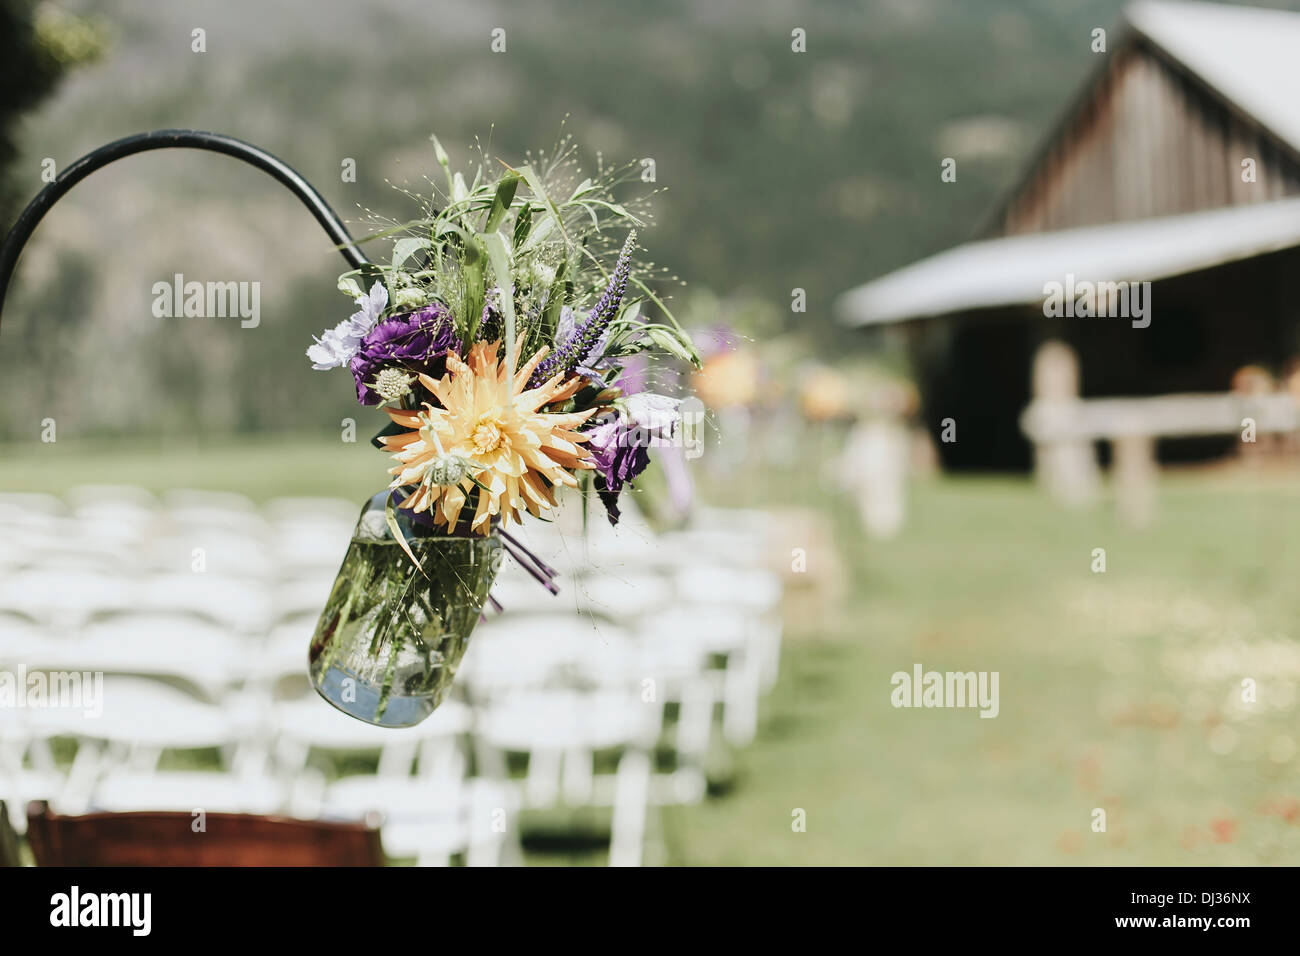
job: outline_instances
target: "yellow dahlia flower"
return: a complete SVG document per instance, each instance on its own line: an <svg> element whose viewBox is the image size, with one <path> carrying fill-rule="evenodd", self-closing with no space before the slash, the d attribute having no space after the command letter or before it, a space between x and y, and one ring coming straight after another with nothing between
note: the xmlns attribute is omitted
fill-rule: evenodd
<svg viewBox="0 0 1300 956"><path fill-rule="evenodd" d="M544 347L516 372L520 343L506 361L497 361L499 342L474 344L466 363L453 353L446 357L447 374L436 380L423 373L418 378L444 407L425 404L422 410L385 409L394 422L414 430L382 439L400 465L389 470L395 477L389 487L416 486L398 506L418 512L430 511L436 523L454 531L472 491L478 486L477 507L471 520L471 530L486 535L494 516L520 521L524 510L536 515L554 506L553 486L578 484L571 470L595 467L580 444L588 437L573 430L598 410L594 408L571 414L549 414L538 409L571 396L583 385L580 375L563 382L559 373L532 390L523 388L548 349Z"/></svg>

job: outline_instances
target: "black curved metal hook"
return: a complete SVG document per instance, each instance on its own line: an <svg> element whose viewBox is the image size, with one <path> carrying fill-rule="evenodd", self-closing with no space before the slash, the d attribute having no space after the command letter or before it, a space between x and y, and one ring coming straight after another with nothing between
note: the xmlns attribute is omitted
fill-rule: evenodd
<svg viewBox="0 0 1300 956"><path fill-rule="evenodd" d="M249 143L221 134L195 130L171 129L133 135L110 143L85 155L66 168L32 200L19 216L0 248L0 317L9 282L21 251L38 224L55 202L93 172L117 160L138 153L165 148L195 148L224 154L243 161L269 174L295 194L334 241L347 262L354 268L360 269L370 264L357 246L344 224L320 194L295 170L273 155Z"/></svg>

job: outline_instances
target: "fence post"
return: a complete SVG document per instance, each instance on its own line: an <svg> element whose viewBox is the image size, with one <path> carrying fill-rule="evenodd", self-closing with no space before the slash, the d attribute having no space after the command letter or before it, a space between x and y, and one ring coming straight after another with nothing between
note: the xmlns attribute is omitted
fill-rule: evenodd
<svg viewBox="0 0 1300 956"><path fill-rule="evenodd" d="M1123 434L1113 439L1114 459L1113 472L1117 508L1122 519L1131 526L1142 527L1149 525L1155 514L1157 471L1154 436L1146 434Z"/></svg>
<svg viewBox="0 0 1300 956"><path fill-rule="evenodd" d="M1070 506L1084 505L1096 499L1099 486L1099 473L1093 444L1090 440L1067 437L1041 437L1035 440L1034 450L1035 468L1038 479L1055 500ZM1079 371L1077 355L1071 347L1059 340L1051 340L1042 344L1034 355L1032 377L1033 401L1040 407L1049 407L1059 411L1061 419L1068 419L1071 406L1080 403Z"/></svg>

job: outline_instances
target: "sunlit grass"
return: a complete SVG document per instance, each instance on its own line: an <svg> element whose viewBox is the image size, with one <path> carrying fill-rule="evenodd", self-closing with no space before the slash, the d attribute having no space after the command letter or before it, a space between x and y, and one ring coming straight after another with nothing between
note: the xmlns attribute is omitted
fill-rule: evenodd
<svg viewBox="0 0 1300 956"><path fill-rule="evenodd" d="M1227 864L1300 861L1300 777L1297 773L1296 687L1300 685L1300 644L1294 639L1300 548L1289 544L1300 531L1300 509L1290 477L1237 476L1177 476L1164 482L1159 521L1145 533L1123 528L1107 504L1081 513L1057 509L1025 480L944 480L915 487L908 530L895 542L866 543L844 501L832 507L853 592L840 613L789 619L783 677L768 707L765 733L738 758L741 778L726 798L672 813L677 861L698 863ZM983 720L972 710L893 709L889 701L890 675L919 661L927 669L1000 671L1001 714ZM1241 680L1258 681L1259 702L1241 703ZM1106 548L1107 571L1093 573L1093 548ZM1093 808L1106 810L1106 833L1092 832ZM807 833L791 832L795 807L807 814Z"/></svg>

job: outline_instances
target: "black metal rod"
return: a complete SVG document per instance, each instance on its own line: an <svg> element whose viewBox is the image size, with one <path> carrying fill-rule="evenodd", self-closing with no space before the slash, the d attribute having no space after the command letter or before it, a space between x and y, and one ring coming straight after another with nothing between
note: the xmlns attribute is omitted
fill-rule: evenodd
<svg viewBox="0 0 1300 956"><path fill-rule="evenodd" d="M34 198L22 212L0 247L0 317L8 286L22 249L43 217L55 203L78 183L97 170L119 159L142 152L171 148L192 148L221 153L243 161L267 173L292 191L311 212L353 268L361 268L369 264L343 223L317 190L290 166L271 154L246 142L221 134L196 130L172 129L133 135L102 146L72 163Z"/></svg>

